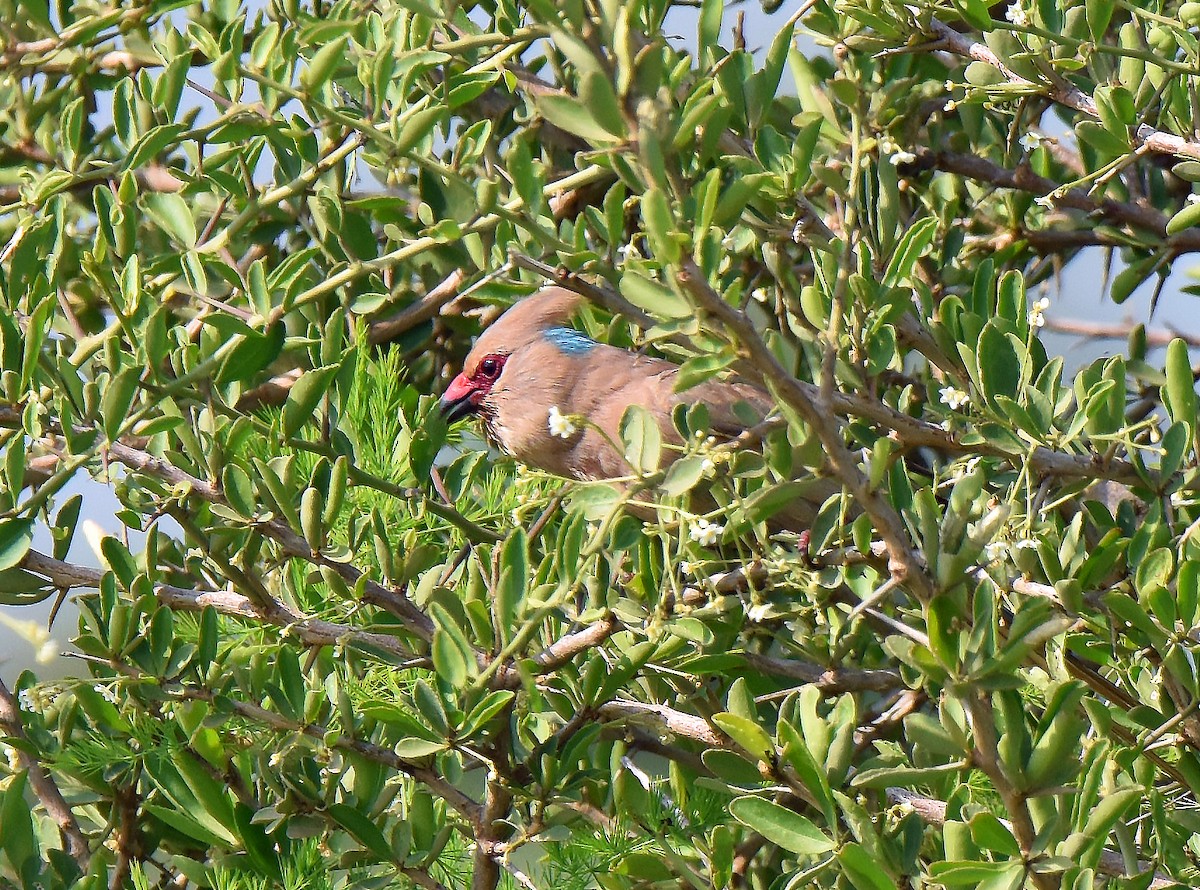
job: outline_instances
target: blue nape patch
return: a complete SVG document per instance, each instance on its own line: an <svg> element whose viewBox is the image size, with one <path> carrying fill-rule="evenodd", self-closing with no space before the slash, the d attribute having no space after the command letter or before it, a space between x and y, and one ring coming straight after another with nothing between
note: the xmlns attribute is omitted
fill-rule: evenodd
<svg viewBox="0 0 1200 890"><path fill-rule="evenodd" d="M597 343L586 335L571 328L563 327L554 327L546 330L544 334L547 339L565 354L572 355L585 353L595 347Z"/></svg>

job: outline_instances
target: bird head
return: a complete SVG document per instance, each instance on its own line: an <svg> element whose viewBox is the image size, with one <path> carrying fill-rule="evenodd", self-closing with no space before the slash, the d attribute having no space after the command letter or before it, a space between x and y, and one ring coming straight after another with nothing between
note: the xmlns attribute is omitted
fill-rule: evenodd
<svg viewBox="0 0 1200 890"><path fill-rule="evenodd" d="M451 381L440 402L443 415L451 421L473 414L481 415L491 429L498 397L505 391L512 389L519 383L529 383L529 368L521 369L521 356L528 352L527 346L544 341L548 332L568 323L582 301L578 295L559 287L549 287L516 303L482 334L466 358L462 372ZM508 378L514 374L525 377L521 382ZM517 357L515 370L511 358Z"/></svg>

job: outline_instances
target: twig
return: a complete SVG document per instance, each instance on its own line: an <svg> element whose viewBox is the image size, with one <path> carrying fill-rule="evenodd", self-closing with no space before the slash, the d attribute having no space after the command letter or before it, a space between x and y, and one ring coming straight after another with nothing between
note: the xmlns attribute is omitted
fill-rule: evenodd
<svg viewBox="0 0 1200 890"><path fill-rule="evenodd" d="M275 600L265 606L244 595L231 591L206 591L184 588L166 584L156 584L154 591L160 603L174 610L194 612L210 607L224 615L250 619L276 626L293 635L309 645L336 645L351 642L378 649L399 659L414 660L418 657L391 635L365 631L346 625L307 616ZM98 570L70 564L31 550L22 561L22 568L50 579L59 588L83 587L98 588L104 573Z"/></svg>
<svg viewBox="0 0 1200 890"><path fill-rule="evenodd" d="M612 720L628 720L646 722L665 729L677 735L714 747L730 748L734 745L726 738L715 730L702 718L679 711L663 705L657 705L622 699L616 699L599 706L597 710L600 715Z"/></svg>
<svg viewBox="0 0 1200 890"><path fill-rule="evenodd" d="M26 751L23 745L31 744L25 732L18 703L4 682L0 679L0 727L6 735L23 743L17 750L18 761L27 772L29 784L47 812L58 825L65 850L78 864L86 874L90 864L89 845L73 813L55 782L40 761Z"/></svg>
<svg viewBox="0 0 1200 890"><path fill-rule="evenodd" d="M1099 113L1094 98L1063 79L1056 78L1045 83L1031 81L1016 73L985 44L971 40L935 18L931 18L928 30L939 38L940 47L957 55L983 62L997 69L1012 84L1026 87L1060 104L1098 119ZM1137 141L1152 151L1200 159L1200 144L1141 123L1134 132Z"/></svg>
<svg viewBox="0 0 1200 890"><path fill-rule="evenodd" d="M887 801L894 806L907 807L917 814L927 824L940 827L945 824L947 817L947 804L940 800L928 798L902 788L890 787L885 790ZM1120 877L1134 877L1128 874L1123 857L1117 851L1103 850L1097 869L1104 874ZM1147 890L1165 890L1170 887L1180 886L1180 882L1160 872L1155 872ZM1139 860L1137 866L1141 875L1151 867L1150 864ZM1012 825L1005 820L1000 821L1012 831Z"/></svg>
<svg viewBox="0 0 1200 890"><path fill-rule="evenodd" d="M824 694L869 691L886 692L905 687L904 681L898 672L890 670L874 670L850 668L827 668L814 663L792 659L775 658L751 653L740 653L739 657L750 667L761 672L793 679L817 686Z"/></svg>

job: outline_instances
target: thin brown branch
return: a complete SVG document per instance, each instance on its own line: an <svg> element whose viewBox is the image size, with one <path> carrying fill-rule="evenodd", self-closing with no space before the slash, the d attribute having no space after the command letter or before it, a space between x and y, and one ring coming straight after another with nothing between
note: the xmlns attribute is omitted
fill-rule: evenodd
<svg viewBox="0 0 1200 890"><path fill-rule="evenodd" d="M216 704L221 708L227 707L240 716L282 732L298 732L339 749L353 752L404 774L425 785L473 825L477 825L482 811L479 804L431 768L414 764L401 758L391 749L350 737L342 733L330 733L329 728L321 725L297 723L257 705L222 696L218 702L215 694L208 690L185 686L180 688L177 694L186 699L201 700ZM125 665L112 666L128 671Z"/></svg>
<svg viewBox="0 0 1200 890"><path fill-rule="evenodd" d="M549 646L534 658L539 673L548 673L557 669L583 651L594 648L607 640L623 626L620 621L614 614L610 613L582 630L563 637ZM514 675L511 682L519 685L519 678Z"/></svg>
<svg viewBox="0 0 1200 890"><path fill-rule="evenodd" d="M926 824L939 827L945 824L947 817L947 804L940 800L928 798L906 789L890 787L885 792L888 803L893 806L907 807L917 814ZM1101 855L1098 870L1104 874L1120 877L1135 877L1127 874L1124 858L1116 851L1104 850ZM1180 886L1179 882L1160 872L1155 872L1147 890L1165 890L1170 887ZM1138 860L1138 874L1143 875L1152 867L1150 863ZM1008 822L1003 822L1011 831L1012 827Z"/></svg>
<svg viewBox="0 0 1200 890"><path fill-rule="evenodd" d="M852 495L859 506L870 516L875 528L888 548L890 573L919 599L925 601L933 595L935 587L907 536L903 520L870 482L845 444L841 429L827 409L832 407L816 387L802 385L779 362L763 341L747 317L732 307L710 288L701 269L689 259L684 259L679 274L679 281L704 311L719 319L735 340L742 351L772 389L805 419L821 442L836 476Z"/></svg>
<svg viewBox="0 0 1200 890"><path fill-rule="evenodd" d="M751 653L740 653L741 657L749 667L761 672L797 680L817 686L824 694L870 691L887 692L902 688L905 684L899 673L891 670L873 670L850 668L827 668L814 663L792 659L775 658Z"/></svg>
<svg viewBox="0 0 1200 890"><path fill-rule="evenodd" d="M205 591L185 588L159 583L153 590L161 604L174 610L194 612L210 607L222 614L273 625L296 637L306 644L318 646L356 643L385 652L398 659L411 660L418 657L392 636L360 630L351 626L309 617L274 599L264 605L234 591ZM47 556L36 551L29 551L22 563L22 568L48 578L59 588L83 587L97 588L104 573L99 570L73 565Z"/></svg>
<svg viewBox="0 0 1200 890"><path fill-rule="evenodd" d="M676 735L714 747L733 748L732 742L719 733L702 718L676 710L664 705L657 705L622 699L616 699L599 706L597 712L606 719L647 723Z"/></svg>
<svg viewBox="0 0 1200 890"><path fill-rule="evenodd" d="M965 153L921 149L916 151L915 169L935 169L991 184L998 187L1023 191L1041 196L1053 195L1054 207L1076 210L1107 221L1146 231L1175 252L1200 251L1200 230L1188 229L1168 238L1166 228L1169 217L1152 207L1139 203L1092 197L1083 188L1062 189L1062 184L1037 174L1026 164L1010 169L978 156Z"/></svg>
<svg viewBox="0 0 1200 890"><path fill-rule="evenodd" d="M54 780L38 759L27 752L22 746L17 749L18 761L27 772L29 785L46 811L59 827L64 849L78 864L86 874L90 864L89 845L74 815ZM31 744L25 732L18 702L4 682L0 679L0 729L4 734L25 744Z"/></svg>
<svg viewBox="0 0 1200 890"><path fill-rule="evenodd" d="M1030 858L1036 842L1036 832L1026 799L1011 783L1003 768L998 750L998 742L991 704L984 693L967 693L963 703L967 709L975 745L974 764L987 775L1003 803L1012 821L1012 831L1026 860ZM1050 890L1052 883L1049 875L1031 873L1030 877L1039 890Z"/></svg>
<svg viewBox="0 0 1200 890"><path fill-rule="evenodd" d="M1134 322L1124 323L1112 323L1098 322L1079 319L1061 319L1045 317L1045 329L1062 333L1097 339L1107 339L1122 340L1127 339L1132 330L1136 326ZM1200 335L1182 332L1171 329L1150 329L1145 332L1146 344L1151 347L1162 347L1168 345L1174 339L1180 339L1192 347L1200 347Z"/></svg>
<svg viewBox="0 0 1200 890"><path fill-rule="evenodd" d="M939 47L954 54L986 63L1001 73L1010 84L1028 88L1030 92L1041 94L1057 103L1099 120L1099 112L1094 98L1064 79L1056 77L1043 83L1028 80L1015 72L984 43L972 40L933 17L928 29L939 38ZM1200 159L1200 143L1141 124L1134 131L1136 141L1151 151L1196 159Z"/></svg>

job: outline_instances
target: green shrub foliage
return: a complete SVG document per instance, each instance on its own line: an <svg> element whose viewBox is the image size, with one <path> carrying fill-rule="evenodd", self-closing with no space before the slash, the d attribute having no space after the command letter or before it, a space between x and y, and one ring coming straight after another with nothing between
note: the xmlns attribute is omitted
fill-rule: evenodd
<svg viewBox="0 0 1200 890"><path fill-rule="evenodd" d="M1111 264L1104 298L1120 302L1200 247L1197 3L1172 0L810 1L772 13L766 32L743 34L722 1L604 0L140 2L0 0L0 600L19 624L22 606L69 595L80 605L69 679L41 682L29 672L0 687L0 885L121 887L724 888L1149 888L1200 878L1200 736L1197 400L1188 345L1133 326L1126 351L1074 370L1040 341L1058 270L1079 253ZM624 424L633 484L570 484L504 459L440 420L435 399L494 310L549 280L582 291L591 336L679 361L692 382L735 372L770 389L779 411L738 450L707 439L704 411L678 414L687 445L669 473L654 472L662 444L635 411ZM122 504L91 568L67 557L88 510L79 479L111 484ZM814 473L841 483L803 539L768 522Z"/></svg>

